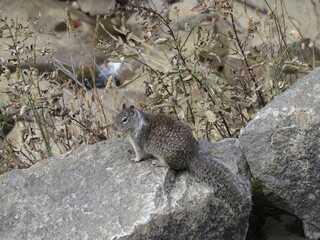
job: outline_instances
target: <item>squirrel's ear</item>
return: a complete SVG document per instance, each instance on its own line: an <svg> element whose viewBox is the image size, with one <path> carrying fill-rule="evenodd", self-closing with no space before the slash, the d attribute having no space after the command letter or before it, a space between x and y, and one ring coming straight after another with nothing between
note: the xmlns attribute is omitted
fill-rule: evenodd
<svg viewBox="0 0 320 240"><path fill-rule="evenodd" d="M126 109L126 105L127 104L123 103L122 109Z"/></svg>
<svg viewBox="0 0 320 240"><path fill-rule="evenodd" d="M134 105L131 105L129 109L132 114L134 114L135 110L135 109Z"/></svg>

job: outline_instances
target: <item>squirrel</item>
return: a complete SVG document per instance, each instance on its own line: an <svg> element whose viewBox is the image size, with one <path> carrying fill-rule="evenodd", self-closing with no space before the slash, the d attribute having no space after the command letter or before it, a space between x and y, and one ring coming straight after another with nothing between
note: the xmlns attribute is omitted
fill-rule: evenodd
<svg viewBox="0 0 320 240"><path fill-rule="evenodd" d="M242 221L248 221L248 217L251 209L251 198L246 190L241 190L241 186L235 185L238 181L235 176L225 164L217 160L213 161L200 156L198 148L198 142L194 137L189 127L184 124L179 120L167 115L161 114L153 114L142 112L132 105L128 109L124 103L123 108L114 118L113 128L117 131L123 132L126 134L134 149L136 157L131 161L139 162L152 156L166 163L171 168L178 170L188 170L202 181L216 188L222 199L228 199L236 213L241 216ZM245 233L246 227L240 230Z"/></svg>

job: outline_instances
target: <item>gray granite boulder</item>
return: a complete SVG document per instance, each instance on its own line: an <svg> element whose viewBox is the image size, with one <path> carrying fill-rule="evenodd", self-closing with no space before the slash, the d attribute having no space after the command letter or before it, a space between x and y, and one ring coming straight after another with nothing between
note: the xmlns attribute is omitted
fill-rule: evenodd
<svg viewBox="0 0 320 240"><path fill-rule="evenodd" d="M278 96L264 108L258 112L254 119L243 129L240 135L240 145L247 159L252 175L261 182L264 191L270 201L277 206L299 217L303 222L305 234L309 239L320 239L320 128L320 67L308 75L301 79L295 84L282 94Z"/></svg>
<svg viewBox="0 0 320 240"><path fill-rule="evenodd" d="M150 160L138 163L134 163L128 160L133 155L131 146L125 139L113 139L90 146L84 146L77 150L61 156L44 160L28 169L11 171L0 176L0 239L132 239L178 239L227 239L245 239L245 233L248 226L248 217L250 210L239 215L231 210L229 200L221 198L218 192L223 190L210 187L204 183L198 181L188 171L176 173L168 168L153 166ZM202 141L200 145L202 155L209 156L216 153L217 158L212 157L213 161L220 160L230 164L230 172L237 176L240 182L225 183L245 186L247 199L251 199L250 192L250 183L247 176L247 168L237 140L230 139L217 144L210 144Z"/></svg>

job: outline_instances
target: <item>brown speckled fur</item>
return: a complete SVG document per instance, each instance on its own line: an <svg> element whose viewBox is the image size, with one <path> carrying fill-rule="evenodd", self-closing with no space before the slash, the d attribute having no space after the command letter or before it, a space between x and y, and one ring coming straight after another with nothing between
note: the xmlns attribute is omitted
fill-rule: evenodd
<svg viewBox="0 0 320 240"><path fill-rule="evenodd" d="M158 159L163 161L170 167L177 170L189 169L188 163L194 158L197 151L197 142L189 128L181 122L176 119L166 115L154 115L145 113L131 107L129 108L124 108L116 117L113 125L115 129L126 133L134 147L136 153L141 154L141 160L149 155L152 155ZM125 116L129 121L125 124L121 122ZM140 121L144 121L140 129L138 125Z"/></svg>

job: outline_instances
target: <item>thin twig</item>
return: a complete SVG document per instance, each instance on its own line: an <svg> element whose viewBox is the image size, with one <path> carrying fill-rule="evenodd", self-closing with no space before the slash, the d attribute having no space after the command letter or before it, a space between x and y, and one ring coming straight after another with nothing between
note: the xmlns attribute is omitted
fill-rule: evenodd
<svg viewBox="0 0 320 240"><path fill-rule="evenodd" d="M254 76L253 71L248 62L247 56L246 55L244 51L243 45L241 42L236 29L232 6L229 4L228 3L231 12L230 14L231 22L234 34L235 34L235 39L239 48L240 51L243 58L243 61L245 65L247 73L249 74L249 76L254 83L256 89L257 87L258 89L258 84ZM261 106L265 106L266 104L266 103L262 94L261 90L259 89L257 92L259 100L259 102Z"/></svg>

